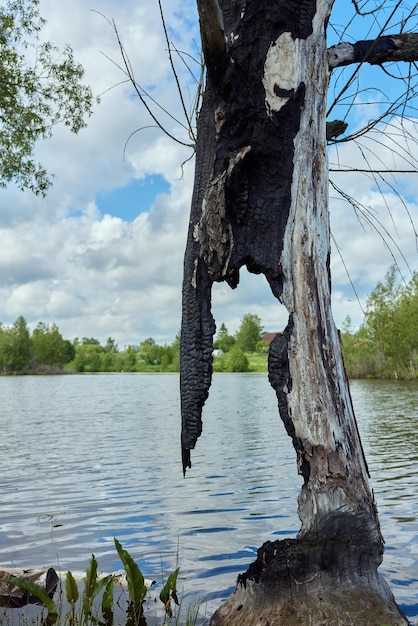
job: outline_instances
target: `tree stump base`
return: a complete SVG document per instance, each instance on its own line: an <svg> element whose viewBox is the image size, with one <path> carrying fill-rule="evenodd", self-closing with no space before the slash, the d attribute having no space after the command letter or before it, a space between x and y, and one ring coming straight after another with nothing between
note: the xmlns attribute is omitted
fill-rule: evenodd
<svg viewBox="0 0 418 626"><path fill-rule="evenodd" d="M279 541L266 543L259 549L257 558L245 573L239 576L236 588L226 602L215 612L210 622L211 626L338 626L408 626L409 621L396 604L394 597L386 582L380 576L374 563L372 544L355 545L351 542L331 541L317 541L302 539L286 539Z"/></svg>

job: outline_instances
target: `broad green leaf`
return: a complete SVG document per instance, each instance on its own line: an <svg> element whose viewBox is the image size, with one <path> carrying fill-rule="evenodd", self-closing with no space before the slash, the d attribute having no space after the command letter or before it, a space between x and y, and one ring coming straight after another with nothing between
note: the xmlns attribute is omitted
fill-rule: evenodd
<svg viewBox="0 0 418 626"><path fill-rule="evenodd" d="M83 611L86 617L90 613L93 597L94 587L96 583L97 577L97 562L93 554L86 571L86 575L84 592L83 597Z"/></svg>
<svg viewBox="0 0 418 626"><path fill-rule="evenodd" d="M168 576L167 580L162 589L159 596L161 601L164 605L167 615L172 618L171 599L178 605L179 605L176 586L177 584L177 579L180 568L178 568Z"/></svg>
<svg viewBox="0 0 418 626"><path fill-rule="evenodd" d="M67 601L71 604L75 604L79 597L79 593L77 584L71 572L69 570L66 575L65 584L66 593Z"/></svg>
<svg viewBox="0 0 418 626"><path fill-rule="evenodd" d="M113 580L113 575L111 574L103 578L97 580L95 583L91 592L91 600L93 600L108 583Z"/></svg>
<svg viewBox="0 0 418 626"><path fill-rule="evenodd" d="M97 562L93 554L89 562L89 564L86 570L86 574L84 594L86 598L90 598L94 586L97 578Z"/></svg>
<svg viewBox="0 0 418 626"><path fill-rule="evenodd" d="M115 546L119 556L125 569L130 599L135 609L139 608L142 604L147 594L147 588L144 582L144 578L139 568L127 551L123 549L121 545L116 538L114 538Z"/></svg>
<svg viewBox="0 0 418 626"><path fill-rule="evenodd" d="M114 575L109 575L111 576L107 577L106 586L103 596L102 601L102 610L103 614L107 610L113 609L114 600L113 596L114 584Z"/></svg>

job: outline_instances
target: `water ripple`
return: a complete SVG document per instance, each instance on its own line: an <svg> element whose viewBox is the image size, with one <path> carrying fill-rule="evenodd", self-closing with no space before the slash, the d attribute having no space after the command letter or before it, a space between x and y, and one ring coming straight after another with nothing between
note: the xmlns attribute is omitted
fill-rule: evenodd
<svg viewBox="0 0 418 626"><path fill-rule="evenodd" d="M246 570L262 541L295 536L300 526L295 504L302 481L297 474L293 449L278 416L276 399L264 375L216 375L203 417L205 429L193 455L193 468L183 480L179 451L179 417L178 377L174 375L119 375L0 378L0 433L0 493L2 504L2 522L0 530L0 556L2 566L31 567L84 570L93 552L103 571L117 571L121 568L112 539L117 537L149 577L159 578L180 564L185 603L200 600L208 615L231 593L238 573ZM418 384L353 381L352 393L387 547L382 570L406 613L412 618L418 617L418 468Z"/></svg>

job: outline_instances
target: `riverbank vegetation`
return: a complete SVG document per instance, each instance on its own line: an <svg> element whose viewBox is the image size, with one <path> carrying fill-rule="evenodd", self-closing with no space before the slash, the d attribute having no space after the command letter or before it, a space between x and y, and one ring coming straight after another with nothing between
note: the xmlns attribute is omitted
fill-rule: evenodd
<svg viewBox="0 0 418 626"><path fill-rule="evenodd" d="M0 370L2 374L39 374L111 372L179 372L180 339L178 334L172 344L158 345L151 336L135 345L129 345L120 350L113 338L109 337L103 346L96 338L64 339L57 325L39 322L31 333L25 317L21 316L9 327L0 323ZM391 266L383 282L378 283L367 299L363 322L358 329L353 329L350 317L346 318L341 331L344 360L349 378L385 378L418 379L418 272L414 273L409 283L396 283L396 268ZM215 372L266 372L269 342L275 333L265 333L260 318L256 315L249 313L243 316L238 331L231 335L224 323L220 325L214 341L214 356L213 367Z"/></svg>
<svg viewBox="0 0 418 626"><path fill-rule="evenodd" d="M387 273L383 282L378 283L367 299L364 320L357 330L352 329L350 317L346 318L341 334L345 365L349 378L371 378L414 379L418 378L418 271L414 272L410 282L397 284L396 280L397 276L396 267L392 266Z"/></svg>
<svg viewBox="0 0 418 626"><path fill-rule="evenodd" d="M178 567L161 581L162 585L158 598L162 604L160 611L155 604L158 597L152 596L148 590L158 582L145 579L138 565L127 551L123 548L115 537L115 546L125 572L123 576L119 574L99 574L97 559L92 555L82 582L77 580L69 570L61 582L55 571L51 570L53 574L53 582L50 587L39 584L26 576L8 576L0 579L2 594L0 598L4 611L0 616L0 626L9 624L9 612L16 606L21 607L29 603L35 603L43 606L43 612L39 619L35 617L32 622L22 617L20 623L35 626L98 626L111 626L124 623L128 626L162 626L173 625L196 626L199 616L199 607L188 607L185 611L181 611L181 602L178 597L177 589ZM16 595L16 588L21 588L22 594ZM11 601L18 599L23 601L17 605Z"/></svg>

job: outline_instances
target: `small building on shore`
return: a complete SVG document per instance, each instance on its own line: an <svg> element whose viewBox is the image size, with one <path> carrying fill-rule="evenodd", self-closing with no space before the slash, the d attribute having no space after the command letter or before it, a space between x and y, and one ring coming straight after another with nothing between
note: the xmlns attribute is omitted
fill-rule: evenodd
<svg viewBox="0 0 418 626"><path fill-rule="evenodd" d="M268 332L264 334L261 340L263 343L270 344L276 336L278 334L283 334L280 332Z"/></svg>

